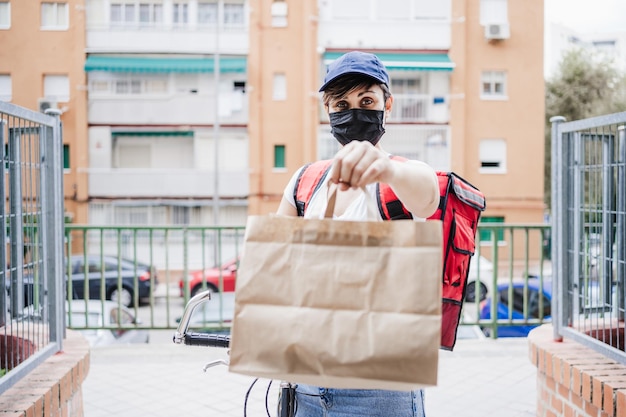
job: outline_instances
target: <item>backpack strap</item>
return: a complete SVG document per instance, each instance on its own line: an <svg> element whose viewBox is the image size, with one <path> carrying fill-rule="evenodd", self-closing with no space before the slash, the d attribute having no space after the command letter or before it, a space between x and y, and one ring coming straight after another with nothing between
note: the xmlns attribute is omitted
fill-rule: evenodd
<svg viewBox="0 0 626 417"><path fill-rule="evenodd" d="M301 170L296 180L294 187L294 199L296 206L298 216L302 217L313 195L324 181L331 167L332 160L323 160L311 163L304 166Z"/></svg>
<svg viewBox="0 0 626 417"><path fill-rule="evenodd" d="M412 215L401 202L388 184L381 183L377 183L377 193L376 191L378 205L381 216L384 219L390 220L407 219L413 219ZM401 156L391 155L391 159L403 162L407 161L407 159Z"/></svg>

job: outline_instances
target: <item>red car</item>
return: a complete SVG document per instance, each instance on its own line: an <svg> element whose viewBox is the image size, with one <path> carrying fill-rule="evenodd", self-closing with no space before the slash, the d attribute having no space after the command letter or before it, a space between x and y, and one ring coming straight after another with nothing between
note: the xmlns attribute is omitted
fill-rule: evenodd
<svg viewBox="0 0 626 417"><path fill-rule="evenodd" d="M215 267L203 270L194 271L189 274L187 278L190 294L191 297L202 291L209 289L213 292L219 292L222 287L224 292L234 292L239 259L236 258L222 264L221 268ZM181 278L179 285L181 296L184 296L186 281Z"/></svg>

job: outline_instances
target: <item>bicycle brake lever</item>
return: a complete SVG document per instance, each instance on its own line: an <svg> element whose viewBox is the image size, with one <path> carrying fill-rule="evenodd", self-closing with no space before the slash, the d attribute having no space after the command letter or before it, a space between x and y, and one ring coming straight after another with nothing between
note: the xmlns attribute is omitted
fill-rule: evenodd
<svg viewBox="0 0 626 417"><path fill-rule="evenodd" d="M222 359L217 359L219 360L215 360L208 363L203 367L203 371L206 372L208 368L213 367L219 365L224 365L228 366L230 361Z"/></svg>

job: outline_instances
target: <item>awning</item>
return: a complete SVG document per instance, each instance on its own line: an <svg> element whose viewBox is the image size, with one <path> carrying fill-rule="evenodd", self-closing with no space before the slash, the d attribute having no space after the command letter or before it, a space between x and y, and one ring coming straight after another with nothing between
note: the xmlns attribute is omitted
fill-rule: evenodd
<svg viewBox="0 0 626 417"><path fill-rule="evenodd" d="M106 56L92 55L87 58L84 68L86 72L93 71L122 72L161 73L180 72L185 73L214 72L214 58L171 58ZM224 56L220 58L220 72L225 73L231 72L240 73L246 72L247 62L246 57L230 57Z"/></svg>
<svg viewBox="0 0 626 417"><path fill-rule="evenodd" d="M389 71L397 70L420 71L452 71L456 65L450 59L447 53L409 53L405 54L399 53L375 53L382 61ZM326 52L324 55L324 63L327 65L345 52Z"/></svg>

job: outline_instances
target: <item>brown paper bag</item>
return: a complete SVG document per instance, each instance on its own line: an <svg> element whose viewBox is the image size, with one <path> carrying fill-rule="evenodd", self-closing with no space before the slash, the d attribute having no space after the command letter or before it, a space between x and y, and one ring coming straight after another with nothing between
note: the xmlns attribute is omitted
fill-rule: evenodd
<svg viewBox="0 0 626 417"><path fill-rule="evenodd" d="M411 220L377 222L269 216L249 216L247 224L243 254L238 272L229 371L265 378L337 388L407 390L436 385L441 323L441 263L442 227L439 221L416 222Z"/></svg>

